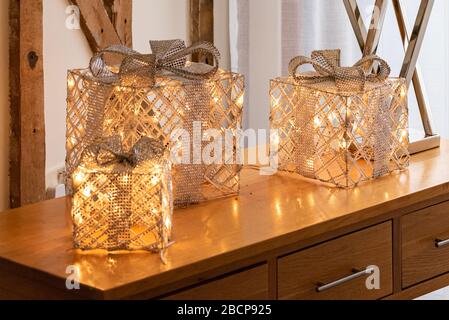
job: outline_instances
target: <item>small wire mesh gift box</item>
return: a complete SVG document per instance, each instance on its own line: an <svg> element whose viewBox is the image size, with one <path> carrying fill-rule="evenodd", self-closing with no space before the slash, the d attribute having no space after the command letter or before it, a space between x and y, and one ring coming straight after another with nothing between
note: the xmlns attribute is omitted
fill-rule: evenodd
<svg viewBox="0 0 449 320"><path fill-rule="evenodd" d="M385 175L396 170L403 170L409 165L408 111L406 80L389 78L390 69L387 63L376 56L369 56L362 59L353 67L340 67L340 50L314 51L311 58L299 57L292 59L289 67L290 77L272 80L270 92L271 100L271 109L272 149L277 151L271 156L276 158L280 171L296 172L305 177L328 183L338 187L349 188L361 182ZM312 64L316 71L297 74L298 68L305 64ZM369 73L374 63L378 64L378 73Z"/></svg>
<svg viewBox="0 0 449 320"><path fill-rule="evenodd" d="M162 256L169 243L171 232L173 204L171 173L171 166L166 149L159 141L144 136L129 150L124 150L121 136L100 139L85 149L79 166L74 172L72 177L74 190L71 213L74 227L73 234L75 248L85 250L101 249L110 251L123 250L141 250L160 251Z"/></svg>
<svg viewBox="0 0 449 320"><path fill-rule="evenodd" d="M121 46L113 46L102 51L93 57L89 69L68 71L68 80L66 168L69 177L79 163L81 155L86 146L98 137L118 134L122 136L125 147L131 147L141 136L148 136L161 140L172 152L175 165L174 182L175 204L180 206L226 196L238 195L239 190L241 165L236 165L239 145L236 139L231 140L231 146L222 145L222 154L221 161L203 162L201 151L208 145L202 135L207 129L212 129L222 136L241 128L244 88L244 79L241 75L224 71L218 68L219 53L211 44L203 42L187 48L182 40L171 41L151 41L153 54L144 55ZM186 62L186 56L197 52L212 54L217 62L215 66ZM119 55L122 59L119 69L107 66L104 56L107 54ZM70 194L72 182L68 178L67 185Z"/></svg>

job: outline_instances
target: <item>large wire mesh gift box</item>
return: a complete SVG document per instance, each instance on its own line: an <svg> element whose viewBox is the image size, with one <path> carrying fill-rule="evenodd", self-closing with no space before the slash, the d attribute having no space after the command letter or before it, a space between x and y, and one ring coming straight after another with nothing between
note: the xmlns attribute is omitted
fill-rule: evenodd
<svg viewBox="0 0 449 320"><path fill-rule="evenodd" d="M221 197L237 195L239 191L241 166L237 160L239 144L236 139L228 140L228 145L222 144L216 155L218 160L211 162L203 161L202 152L207 146L208 141L204 137L205 130L212 129L222 137L241 128L244 88L244 79L242 75L224 71L218 68L219 53L211 44L203 42L187 48L182 40L151 41L152 54L144 55L121 46L111 47L95 55L91 61L89 69L68 71L68 82L66 166L68 192L71 193L71 173L78 166L83 149L98 137L118 134L122 136L125 147L130 148L142 135L158 139L172 151L175 165L174 182L175 204L181 206ZM214 55L216 62L216 66L187 62L186 56L199 52ZM121 57L122 61L118 68L108 67L105 60L111 54Z"/></svg>
<svg viewBox="0 0 449 320"><path fill-rule="evenodd" d="M110 251L123 250L143 250L160 251L163 257L164 250L169 244L171 232L173 205L171 174L171 166L168 153L161 142L144 136L129 150L123 148L121 136L98 139L84 150L80 164L72 174L74 190L71 213L74 227L73 234L75 248L85 250L101 249Z"/></svg>
<svg viewBox="0 0 449 320"><path fill-rule="evenodd" d="M409 152L407 87L404 79L388 78L390 69L387 63L376 56L365 57L353 67L340 67L340 50L314 51L311 58L299 57L292 59L289 67L290 77L271 80L271 114L270 118L272 133L271 139L272 149L276 151L271 155L277 162L279 170L298 173L302 176L345 188L353 187L361 182L382 176L397 170L403 170L409 166ZM312 64L316 71L297 73L298 68L306 64ZM375 66L377 73L368 72Z"/></svg>

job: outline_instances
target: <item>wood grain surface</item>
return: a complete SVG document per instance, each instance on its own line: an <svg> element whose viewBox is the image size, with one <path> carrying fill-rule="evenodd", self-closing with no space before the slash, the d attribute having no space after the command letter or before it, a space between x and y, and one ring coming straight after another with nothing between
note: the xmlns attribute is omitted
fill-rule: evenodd
<svg viewBox="0 0 449 320"><path fill-rule="evenodd" d="M382 224L335 239L322 244L279 259L278 269L279 289L279 299L303 299L308 300L313 299L322 300L343 299L372 300L387 296L393 293L392 256L392 225L390 221ZM354 269L361 271L373 266L379 267L380 290L368 289L366 285L368 275L356 279L322 292L317 292L318 283L328 284L352 275Z"/></svg>
<svg viewBox="0 0 449 320"><path fill-rule="evenodd" d="M164 298L167 300L247 300L264 300L268 298L268 267L266 264L261 266L255 267L248 270L224 277L196 287L182 291Z"/></svg>
<svg viewBox="0 0 449 320"><path fill-rule="evenodd" d="M65 198L40 203L0 214L0 266L33 282L43 283L57 290L65 290L66 266L73 265L78 268L81 278L82 288L72 295L92 298L107 299L139 296L147 298L163 295L249 266L270 261L288 253L395 218L399 216L447 199L449 192L449 144L444 142L442 148L433 150L414 156L409 170L366 183L352 190L334 189L310 182L292 174L280 174L273 176L260 176L258 171L251 169L243 169L241 192L239 197L218 200L174 211L174 245L168 249L168 264L161 264L158 255L142 252L126 254L110 254L95 252L85 253L72 249L70 211L70 200ZM270 296L276 296L275 289L270 289ZM270 275L270 283L277 278Z"/></svg>
<svg viewBox="0 0 449 320"><path fill-rule="evenodd" d="M449 271L449 246L438 248L436 246L436 239L445 240L449 239L449 201L442 204L430 207L408 215L402 218L402 238L403 248L402 252L403 258L403 286L408 287L412 285L445 273Z"/></svg>
<svg viewBox="0 0 449 320"><path fill-rule="evenodd" d="M10 34L10 98L11 104L10 108L11 120L10 147L10 207L15 208L44 200L46 196L45 183L45 170L46 164L44 97L43 42L43 5L42 0L10 0L9 14Z"/></svg>

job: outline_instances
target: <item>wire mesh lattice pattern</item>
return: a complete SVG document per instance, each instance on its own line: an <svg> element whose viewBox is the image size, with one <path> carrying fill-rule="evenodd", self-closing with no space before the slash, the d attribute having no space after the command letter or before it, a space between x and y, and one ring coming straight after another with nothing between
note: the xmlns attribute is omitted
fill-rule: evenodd
<svg viewBox="0 0 449 320"><path fill-rule="evenodd" d="M170 241L171 231L173 206L171 174L171 165L168 160L161 159L157 161L146 161L134 168L123 169L123 164L100 166L94 161L84 162L73 172L73 184L74 190L71 213L74 226L73 236L75 248L86 250L101 249L110 251L119 250L139 250L164 251ZM115 166L121 166L120 170Z"/></svg>
<svg viewBox="0 0 449 320"><path fill-rule="evenodd" d="M278 129L271 140L277 153L278 161L280 170L299 173L305 177L322 181L343 188L353 187L361 182L385 175L396 170L402 170L408 167L410 157L408 150L409 139L408 134L408 113L407 90L405 81L401 79L390 79L381 83L367 83L364 93L344 93L337 90L333 82L326 82L314 84L299 84L292 78L279 78L271 81L271 115L270 120L272 129Z"/></svg>
<svg viewBox="0 0 449 320"><path fill-rule="evenodd" d="M226 161L237 158L239 144L233 139L232 155L227 152L223 143L224 162L218 163L206 164L200 159L194 159L193 145L195 138L193 134L193 123L200 123L203 131L207 129L216 129L224 136L226 130L236 130L241 128L244 88L244 79L241 75L219 70L213 79L202 82L187 82L175 77L157 77L155 86L148 88L113 86L94 81L87 70L75 70L68 73L67 142L67 157L66 161L68 178L78 165L83 150L98 137L118 134L122 135L125 147L130 148L142 135L158 139L172 150L178 149L182 141L171 136L178 129L186 129L190 136L190 150L191 156L189 164L175 164L174 181L175 205L182 206L221 197L237 195L239 191L241 165L235 165L236 161ZM72 180L67 179L68 193L71 193ZM206 142L198 141L204 147Z"/></svg>

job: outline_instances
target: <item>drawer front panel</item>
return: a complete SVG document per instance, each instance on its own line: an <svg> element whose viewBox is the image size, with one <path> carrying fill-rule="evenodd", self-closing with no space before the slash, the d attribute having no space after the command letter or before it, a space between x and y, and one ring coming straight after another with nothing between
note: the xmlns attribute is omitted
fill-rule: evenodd
<svg viewBox="0 0 449 320"><path fill-rule="evenodd" d="M404 288L432 278L447 272L449 272L449 241L443 241L449 239L449 201L445 203L427 208L403 217L401 222L402 230L402 271L403 269L402 284Z"/></svg>
<svg viewBox="0 0 449 320"><path fill-rule="evenodd" d="M378 299L393 293L392 270L392 225L390 221L316 246L282 258L278 262L278 295L280 299L321 299L325 300L338 299ZM370 274L362 272L369 267L375 267ZM370 290L367 286L367 280L371 287L379 287ZM379 279L377 283L375 279Z"/></svg>
<svg viewBox="0 0 449 320"><path fill-rule="evenodd" d="M263 265L249 270L234 274L221 279L215 280L164 298L166 300L263 300L268 299L268 265Z"/></svg>

